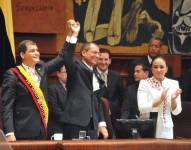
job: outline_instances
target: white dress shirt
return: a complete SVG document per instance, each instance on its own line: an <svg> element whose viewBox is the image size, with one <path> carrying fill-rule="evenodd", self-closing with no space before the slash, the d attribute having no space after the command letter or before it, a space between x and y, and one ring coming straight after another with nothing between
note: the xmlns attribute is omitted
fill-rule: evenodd
<svg viewBox="0 0 191 150"><path fill-rule="evenodd" d="M22 64L22 65L27 73L31 76L31 77L38 85L39 87L41 79L41 78L39 74L37 72L35 68L36 67L30 67L26 65L23 63Z"/></svg>
<svg viewBox="0 0 191 150"><path fill-rule="evenodd" d="M100 85L98 80L94 72L93 75L93 84L92 82L93 86L93 91L96 91L100 89ZM102 121L103 122L99 122L98 126L101 127L106 127L106 122ZM89 69L93 71L93 67L88 65L85 61L86 60L82 60L82 61Z"/></svg>
<svg viewBox="0 0 191 150"><path fill-rule="evenodd" d="M148 55L147 57L150 64L152 63L152 58Z"/></svg>
<svg viewBox="0 0 191 150"><path fill-rule="evenodd" d="M92 82L93 87L93 91L96 91L100 89L99 81L98 80L94 72L93 75L93 84ZM88 65L85 61L86 60L82 60L83 63L92 71L93 71L93 67Z"/></svg>

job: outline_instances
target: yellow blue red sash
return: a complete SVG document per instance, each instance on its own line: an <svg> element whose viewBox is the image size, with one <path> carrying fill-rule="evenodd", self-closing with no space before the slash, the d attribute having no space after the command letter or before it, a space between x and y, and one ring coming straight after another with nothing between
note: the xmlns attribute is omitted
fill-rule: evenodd
<svg viewBox="0 0 191 150"><path fill-rule="evenodd" d="M36 83L25 70L22 66L16 66L15 68L11 68L11 69L18 77L21 81L26 87L31 95L40 114L41 119L45 130L46 135L47 133L47 129L48 115L49 113L46 101L44 95L42 91L38 85Z"/></svg>

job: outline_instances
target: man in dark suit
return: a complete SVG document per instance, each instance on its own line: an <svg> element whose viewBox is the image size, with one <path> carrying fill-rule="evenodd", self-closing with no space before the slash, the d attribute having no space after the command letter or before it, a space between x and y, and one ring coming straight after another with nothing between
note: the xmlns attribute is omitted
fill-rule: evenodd
<svg viewBox="0 0 191 150"><path fill-rule="evenodd" d="M67 92L66 85L67 79L67 75L65 66L64 65L56 72L57 78L58 76L58 81L53 84L51 84L48 88L48 102L49 112L48 129L48 134L49 138L56 133L63 133L63 121L65 120L59 120L61 119L65 119L61 117L62 113L62 112L64 109L66 100Z"/></svg>
<svg viewBox="0 0 191 150"><path fill-rule="evenodd" d="M122 114L121 118L128 119L137 119L139 116L139 111L137 101L137 94L139 83L139 81L143 79L147 79L149 76L150 69L143 63L139 60L136 60L134 68L134 77L135 81L137 82L129 86L128 87L125 93L125 97L122 108Z"/></svg>
<svg viewBox="0 0 191 150"><path fill-rule="evenodd" d="M50 61L46 63L40 60L40 54L37 46L35 42L29 40L25 40L20 43L18 47L18 52L21 59L21 65L15 67L10 69L5 73L4 78L2 85L2 92L3 114L3 129L6 135L8 141L14 141L17 139L45 139L47 134L48 110L46 102L47 94L47 75L55 71L59 68L64 64L64 59L63 54L64 50L70 49L72 52L75 48L76 42L72 42L70 38L65 41L64 47L58 56ZM73 34L71 35L77 37L79 29L72 28L73 31L70 31L70 37L72 32Z"/></svg>
<svg viewBox="0 0 191 150"><path fill-rule="evenodd" d="M154 58L160 55L161 50L163 42L162 44L162 42L160 38L152 37L151 37L148 44L148 52L147 56L144 56L144 57L140 59L147 67L151 68L151 64L153 59ZM133 69L136 61L135 59L135 63L133 60L131 67L129 71L128 81L127 82L128 86L136 82L133 78ZM166 76L171 78L173 77L172 70L172 66L168 65L168 71L166 75ZM151 71L150 74L149 76L151 76Z"/></svg>
<svg viewBox="0 0 191 150"><path fill-rule="evenodd" d="M115 131L116 125L116 119L119 119L121 115L121 108L123 100L124 94L124 89L121 77L120 76L117 72L115 72L108 68L111 63L111 54L109 50L107 49L101 48L100 51L100 55L98 63L97 68L98 71L101 76L102 80L106 81L105 82L106 91L104 96L109 100L111 115L111 117L112 125Z"/></svg>
<svg viewBox="0 0 191 150"><path fill-rule="evenodd" d="M64 127L63 136L66 140L67 139L79 138L79 131L83 130L86 131L86 135L93 139L98 138L98 132L102 134L104 138L108 138L108 133L106 129L103 115L102 110L100 106L100 101L99 97L101 96L102 81L98 75L94 70L94 65L96 67L99 56L99 47L94 43L85 43L81 48L80 52L81 54L81 60L74 57L74 49L68 49L64 51L65 64L67 72L67 96L64 109L63 115L62 115L64 122L63 129ZM79 23L72 20L71 19L68 23L71 28L74 26L79 26Z"/></svg>

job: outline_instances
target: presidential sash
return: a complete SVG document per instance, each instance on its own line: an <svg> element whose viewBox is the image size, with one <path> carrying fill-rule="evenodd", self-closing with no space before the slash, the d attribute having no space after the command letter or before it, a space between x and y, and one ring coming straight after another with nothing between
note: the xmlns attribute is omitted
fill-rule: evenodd
<svg viewBox="0 0 191 150"><path fill-rule="evenodd" d="M42 91L38 85L36 83L25 70L22 66L16 66L15 68L11 68L11 69L17 76L25 86L28 90L31 95L34 102L40 114L41 119L45 130L46 135L47 134L47 130L48 114L48 109L46 101L44 95Z"/></svg>

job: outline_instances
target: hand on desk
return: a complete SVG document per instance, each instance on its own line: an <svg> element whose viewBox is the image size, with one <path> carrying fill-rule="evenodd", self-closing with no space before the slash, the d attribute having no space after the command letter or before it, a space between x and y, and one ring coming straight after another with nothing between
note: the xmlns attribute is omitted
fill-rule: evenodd
<svg viewBox="0 0 191 150"><path fill-rule="evenodd" d="M9 141L16 141L16 139L15 135L9 135L6 137L7 141L11 142Z"/></svg>
<svg viewBox="0 0 191 150"><path fill-rule="evenodd" d="M107 139L109 137L108 132L106 127L99 127L98 130L98 137L101 133L101 136L105 139Z"/></svg>

